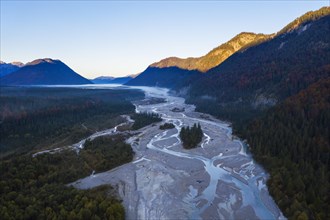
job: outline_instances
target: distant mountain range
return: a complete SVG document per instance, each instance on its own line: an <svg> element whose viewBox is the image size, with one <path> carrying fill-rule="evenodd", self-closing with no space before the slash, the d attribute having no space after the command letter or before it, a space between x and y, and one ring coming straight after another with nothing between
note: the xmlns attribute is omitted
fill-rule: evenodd
<svg viewBox="0 0 330 220"><path fill-rule="evenodd" d="M7 75L11 73L16 71L23 66L24 66L24 64L20 62L4 63L6 62L0 61L0 77L6 76Z"/></svg>
<svg viewBox="0 0 330 220"><path fill-rule="evenodd" d="M124 84L126 83L135 77L135 75L121 77L101 76L94 79L89 80L81 76L75 72L62 62L58 60L54 60L49 58L39 59L33 61L26 64L19 62L6 63L0 60L0 79L1 85L57 85L59 84L64 85L87 84Z"/></svg>
<svg viewBox="0 0 330 220"><path fill-rule="evenodd" d="M88 84L92 84L92 82L85 78L81 76L75 72L62 62L59 60L55 60L46 58L44 59L38 59L28 63L24 65L18 64L9 64L1 63L1 74L0 83L3 87L3 85L67 85Z"/></svg>
<svg viewBox="0 0 330 220"><path fill-rule="evenodd" d="M132 76L120 77L103 76L101 76L91 80L93 83L98 84L124 84L126 83L132 79L134 78Z"/></svg>

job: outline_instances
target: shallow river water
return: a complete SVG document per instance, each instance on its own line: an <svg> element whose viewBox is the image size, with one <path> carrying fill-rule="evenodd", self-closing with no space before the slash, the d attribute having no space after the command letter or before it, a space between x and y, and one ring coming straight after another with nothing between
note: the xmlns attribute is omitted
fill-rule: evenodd
<svg viewBox="0 0 330 220"><path fill-rule="evenodd" d="M102 184L110 184L116 187L125 207L127 219L285 219L269 194L266 186L267 174L259 165L254 163L251 155L246 154L244 144L239 140L232 137L232 130L229 124L220 121L209 115L195 112L195 106L185 104L183 98L173 96L168 94L168 90L159 88L139 87L133 87L144 90L147 97L165 98L165 103L146 105L136 105L136 112L153 112L161 115L163 121L154 125L143 128L127 140L132 146L136 154L133 162L103 173L98 173L72 183L75 187L83 189L95 187ZM204 133L204 137L200 147L190 150L183 149L179 137L179 132L182 126L191 126L195 123L200 123ZM159 125L165 122L173 123L175 128L168 130L160 130ZM172 111L175 107L183 111Z"/></svg>

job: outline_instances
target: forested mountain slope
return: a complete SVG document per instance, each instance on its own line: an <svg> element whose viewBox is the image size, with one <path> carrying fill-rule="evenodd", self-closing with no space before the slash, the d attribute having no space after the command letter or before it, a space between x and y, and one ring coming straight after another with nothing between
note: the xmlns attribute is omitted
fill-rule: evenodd
<svg viewBox="0 0 330 220"><path fill-rule="evenodd" d="M184 85L189 88L188 97L188 101L196 104L199 110L206 111L228 119L233 120L244 117L251 117L255 113L263 109L274 105L284 99L299 92L318 80L329 76L330 72L330 16L326 16L317 20L303 23L295 29L279 35L273 39L233 55L220 65L212 69L197 81L190 82L190 85ZM232 112L236 112L235 117ZM177 88L178 91L183 88Z"/></svg>
<svg viewBox="0 0 330 220"><path fill-rule="evenodd" d="M257 34L244 32L239 34L227 42L215 48L207 54L201 57L184 59L175 57L170 57L152 64L144 71L135 78L126 83L127 85L142 86L157 86L171 88L180 87L191 81L191 78L196 79L196 75L200 74L220 64L221 63L237 51L242 50L270 39L272 35Z"/></svg>
<svg viewBox="0 0 330 220"><path fill-rule="evenodd" d="M177 67L167 67L163 68L153 67L148 67L148 68L136 77L126 83L125 85L134 86L154 86L170 88L176 87L180 82L185 80L191 76L200 74L200 72L192 70L187 70L181 69Z"/></svg>
<svg viewBox="0 0 330 220"><path fill-rule="evenodd" d="M243 32L231 39L227 42L213 49L205 55L200 57L180 58L176 57L172 57L166 58L158 62L152 64L149 66L154 67L162 68L169 67L177 67L182 69L191 70L197 70L201 72L205 72L210 69L220 64L230 56L236 52L247 48L254 45L258 44L271 38L272 35L259 34Z"/></svg>
<svg viewBox="0 0 330 220"><path fill-rule="evenodd" d="M270 173L271 177L268 183L270 191L280 207L287 217L294 219L329 219L330 200L329 193L330 185L329 181L330 153L329 133L330 115L330 76L313 84L296 95L289 98L279 105L269 110L264 116L257 119L252 122L239 132L248 140L251 150L256 159L264 165Z"/></svg>

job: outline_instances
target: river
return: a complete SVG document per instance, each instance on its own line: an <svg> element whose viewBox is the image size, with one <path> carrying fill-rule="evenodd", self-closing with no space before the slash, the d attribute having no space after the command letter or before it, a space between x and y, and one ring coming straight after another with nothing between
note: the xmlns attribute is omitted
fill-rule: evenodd
<svg viewBox="0 0 330 220"><path fill-rule="evenodd" d="M284 219L283 215L269 194L265 183L268 176L262 168L254 162L251 156L245 152L244 145L241 141L232 137L232 130L230 125L216 119L209 115L195 112L195 106L184 104L184 99L169 94L167 89L144 87L132 87L144 90L147 98L153 97L166 99L164 103L145 105L136 104L136 112L153 112L161 115L164 121L141 129L127 140L135 151L135 158L132 162L106 172L95 174L72 183L73 186L82 189L90 188L105 184L111 184L116 188L126 210L126 218L131 219ZM204 137L200 147L189 150L183 150L179 136L179 132L182 126L191 126L195 123L200 123L204 133ZM173 123L175 128L168 130L160 130L159 125L165 122ZM173 111L174 107L180 111Z"/></svg>

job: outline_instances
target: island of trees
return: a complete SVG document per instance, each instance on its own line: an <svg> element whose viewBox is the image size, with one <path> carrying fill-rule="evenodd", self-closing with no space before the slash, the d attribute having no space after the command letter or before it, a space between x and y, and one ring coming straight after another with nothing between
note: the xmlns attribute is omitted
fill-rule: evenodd
<svg viewBox="0 0 330 220"><path fill-rule="evenodd" d="M161 124L159 128L162 130L172 129L175 128L174 124L172 123L164 123L162 126Z"/></svg>
<svg viewBox="0 0 330 220"><path fill-rule="evenodd" d="M203 132L199 123L197 124L195 123L192 127L186 126L188 127L182 127L179 135L185 149L191 149L197 147L197 146L202 140L203 136Z"/></svg>
<svg viewBox="0 0 330 220"><path fill-rule="evenodd" d="M137 113L132 116L132 118L134 121L134 123L132 127L133 130L137 130L141 128L156 122L158 122L162 121L162 120L159 114L146 112L142 112L144 113Z"/></svg>

